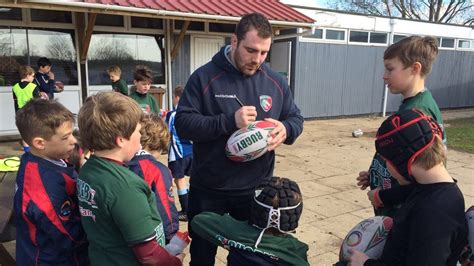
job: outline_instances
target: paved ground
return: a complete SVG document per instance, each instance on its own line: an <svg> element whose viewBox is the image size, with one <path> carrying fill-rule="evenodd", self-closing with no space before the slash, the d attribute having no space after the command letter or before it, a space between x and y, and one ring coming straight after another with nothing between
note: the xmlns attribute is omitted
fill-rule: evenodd
<svg viewBox="0 0 474 266"><path fill-rule="evenodd" d="M366 197L366 192L359 190L355 184L355 179L359 171L367 169L371 161L374 151L373 138L376 130L383 120L379 117L371 117L367 117L306 121L304 132L294 145L280 147L277 153L276 174L282 176L288 177L298 182L302 191L304 199L304 211L296 235L300 240L308 244L310 248L308 255L311 265L332 265L338 258L339 245L347 232L362 219L373 216L372 209ZM450 150L448 154L448 168L453 177L457 179L460 187L464 194L466 206L474 205L474 155ZM474 109L443 112L443 116L447 121L446 125L449 126L449 119L464 117L474 117ZM18 152L18 145L14 143L0 143L0 156L10 155ZM219 249L216 265L225 265L226 250ZM364 135L359 138L353 138L350 133L357 128L364 130ZM185 261L189 261L188 255Z"/></svg>

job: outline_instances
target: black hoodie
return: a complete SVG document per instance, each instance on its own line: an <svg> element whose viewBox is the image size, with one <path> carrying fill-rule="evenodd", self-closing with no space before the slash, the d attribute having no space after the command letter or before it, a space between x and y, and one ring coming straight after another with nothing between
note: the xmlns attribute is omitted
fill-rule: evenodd
<svg viewBox="0 0 474 266"><path fill-rule="evenodd" d="M232 133L237 130L234 114L240 107L236 97L246 106L255 106L257 110L257 121L266 118L271 118L281 121L286 128L287 134L284 144L292 144L301 133L303 129L303 119L298 108L294 103L293 98L287 84L287 80L264 64L251 76L245 76L232 65L226 57L224 47L213 57L212 61L196 70L189 79L179 103L175 121L175 127L179 136L193 141L193 162L190 182L192 186L202 190L224 195L250 195L262 178L273 174L275 156L274 152L269 152L257 159L247 162L235 162L228 159L225 154L225 147L227 140Z"/></svg>

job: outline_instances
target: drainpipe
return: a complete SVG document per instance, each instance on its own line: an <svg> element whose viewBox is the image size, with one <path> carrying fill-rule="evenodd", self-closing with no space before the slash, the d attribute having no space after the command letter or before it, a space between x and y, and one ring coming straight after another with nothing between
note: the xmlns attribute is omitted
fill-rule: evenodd
<svg viewBox="0 0 474 266"><path fill-rule="evenodd" d="M70 1L40 0L24 0L20 3L32 3L51 4L61 6L67 6L83 8L89 8L94 9L114 11L121 12L128 12L141 13L155 15L162 17L166 17L166 16L178 18L195 18L201 20L210 20L217 21L221 20L228 21L233 21L237 22L240 21L241 17L225 16L220 15L202 14L191 13L175 11L161 10L152 9L146 8L128 7L115 5L105 4L90 3ZM312 28L313 23L305 22L280 21L278 20L269 20L270 24L274 25L283 26L293 27Z"/></svg>
<svg viewBox="0 0 474 266"><path fill-rule="evenodd" d="M173 106L173 92L172 75L171 54L171 46L172 42L171 41L172 37L171 22L170 18L165 20L166 32L166 39L165 37L166 45L166 58L167 72L166 70L167 76L167 104L168 110L172 110Z"/></svg>
<svg viewBox="0 0 474 266"><path fill-rule="evenodd" d="M383 102L382 113L382 117L386 117L386 113L388 97L388 87L385 83L384 85L384 91ZM389 46L392 44L393 44L394 31L394 27L396 23L396 19L392 18L390 20L390 32L388 44Z"/></svg>

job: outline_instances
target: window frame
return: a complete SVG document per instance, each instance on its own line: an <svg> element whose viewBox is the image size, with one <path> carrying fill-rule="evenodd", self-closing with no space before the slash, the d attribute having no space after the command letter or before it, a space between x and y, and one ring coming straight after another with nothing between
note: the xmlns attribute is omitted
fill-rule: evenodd
<svg viewBox="0 0 474 266"><path fill-rule="evenodd" d="M165 33L160 34L155 30L153 34L147 33L142 33L136 32L134 29L133 31L129 30L126 31L122 29L121 31L111 30L99 31L94 29L94 30L91 35L98 34L109 34L132 35L142 35L157 38L155 37L161 36L165 37ZM150 85L154 86L161 87L167 87L168 77L166 73L167 69L166 68L166 54L162 54L162 59L165 63L164 74L163 72L164 78L164 83L153 83ZM91 84L90 82L89 69L89 59L87 58L86 60L87 64L86 68L88 73L87 76L87 83L89 87L98 88L100 88L110 86L109 84ZM163 45L166 46L166 40L165 40ZM127 84L127 86L134 85L132 84Z"/></svg>
<svg viewBox="0 0 474 266"><path fill-rule="evenodd" d="M351 29L349 30L348 39L348 44L351 45L356 45L375 46L387 46L389 43L390 37L388 32L375 31L361 30L355 29ZM350 41L350 33L352 32L363 32L368 33L367 40L367 42L360 42ZM372 33L385 34L386 36L386 42L384 43L375 43L371 42L371 35Z"/></svg>
<svg viewBox="0 0 474 266"><path fill-rule="evenodd" d="M311 37L299 36L299 41L302 42L311 42L324 43L343 44L347 44L348 36L348 30L342 28L324 27L317 28L323 30L322 34L322 38L315 38ZM344 39L342 40L328 39L326 37L326 31L329 30L344 32ZM298 31L299 33L304 32L302 31L304 30L300 29Z"/></svg>
<svg viewBox="0 0 474 266"><path fill-rule="evenodd" d="M458 50L465 51L474 50L474 40L472 39L457 39L456 42L456 49ZM459 44L461 41L465 41L469 42L469 48L460 47Z"/></svg>
<svg viewBox="0 0 474 266"><path fill-rule="evenodd" d="M435 38L439 38L438 49L447 50L455 50L456 48L457 43L456 38L452 37L436 36L435 37ZM443 38L448 39L452 39L453 41L453 47L444 47L442 46Z"/></svg>
<svg viewBox="0 0 474 266"><path fill-rule="evenodd" d="M39 24L38 27L24 26L16 26L10 25L6 26L0 24L0 27L8 27L12 29L16 29L25 30L26 37L29 39L29 31L49 31L60 32L65 33L70 35L72 39L72 44L75 52L74 55L75 64L76 66L77 84L65 84L69 87L80 86L81 84L80 75L81 75L79 55L78 46L78 39L77 32L73 29L58 28L56 27L52 28L48 27L39 27ZM27 58L27 64L32 66L35 71L37 70L36 63L35 61L31 61L32 56L29 52L26 58ZM53 62L53 73L54 71L54 60L56 60L52 58L48 58ZM27 42L30 46L32 42ZM38 22L37 24L44 23L42 22ZM30 47L28 47L28 52Z"/></svg>

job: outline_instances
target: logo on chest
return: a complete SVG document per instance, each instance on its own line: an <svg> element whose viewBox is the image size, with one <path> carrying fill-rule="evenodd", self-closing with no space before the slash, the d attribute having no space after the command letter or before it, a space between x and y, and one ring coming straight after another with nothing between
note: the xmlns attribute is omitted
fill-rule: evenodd
<svg viewBox="0 0 474 266"><path fill-rule="evenodd" d="M265 112L268 112L272 107L272 100L271 96L266 95L262 95L259 97L260 103L260 105Z"/></svg>

